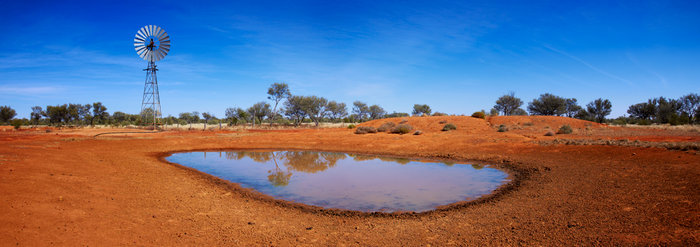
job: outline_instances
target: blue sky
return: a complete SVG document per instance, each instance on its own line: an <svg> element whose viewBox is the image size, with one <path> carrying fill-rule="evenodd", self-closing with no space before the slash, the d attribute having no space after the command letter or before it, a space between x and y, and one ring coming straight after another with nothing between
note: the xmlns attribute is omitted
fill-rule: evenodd
<svg viewBox="0 0 700 247"><path fill-rule="evenodd" d="M19 117L29 117L30 106L103 101L109 112L120 111L136 113L140 110L146 63L133 50L133 37L140 27L151 24L163 27L172 37L171 53L157 64L163 115L189 111L210 112L221 118L227 107L247 107L266 98L266 89L274 82L288 82L293 94L321 96L350 105L356 100L379 105L389 112L410 112L414 104L428 104L436 111L454 114L470 114L481 109L490 110L498 97L512 91L526 103L546 92L569 98L577 98L581 106L599 97L611 99L614 117L625 114L628 106L657 96L676 97L700 90L700 1L421 1L226 1L220 2L198 1L1 1L0 9L0 105L8 105L17 110Z"/></svg>

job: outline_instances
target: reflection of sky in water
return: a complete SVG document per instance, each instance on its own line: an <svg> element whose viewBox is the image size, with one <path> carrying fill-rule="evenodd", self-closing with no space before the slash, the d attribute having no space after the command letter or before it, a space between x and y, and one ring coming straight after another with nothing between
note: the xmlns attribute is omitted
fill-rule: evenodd
<svg viewBox="0 0 700 247"><path fill-rule="evenodd" d="M507 180L507 174L497 169L475 165L444 163L430 163L383 157L337 153L298 151L278 151L272 152L241 151L237 152L195 152L174 154L166 159L239 184L244 187L252 188L276 198L329 208L338 208L363 211L381 211L390 212L399 210L420 212L431 210L440 205L444 205L488 194Z"/></svg>

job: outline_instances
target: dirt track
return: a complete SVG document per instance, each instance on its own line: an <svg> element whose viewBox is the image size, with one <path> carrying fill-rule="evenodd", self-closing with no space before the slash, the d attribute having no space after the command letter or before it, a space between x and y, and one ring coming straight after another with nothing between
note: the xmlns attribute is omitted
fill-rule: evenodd
<svg viewBox="0 0 700 247"><path fill-rule="evenodd" d="M554 117L502 117L485 120L468 117L431 117L427 118L408 118L408 123L426 133L418 136L381 133L358 135L347 129L322 129L220 132L202 131L109 135L92 138L105 129L57 130L47 133L42 130L0 131L0 245L185 245L428 245L585 245L640 244L699 245L700 238L700 156L695 148L685 151L656 148L607 145L541 145L542 141L552 141L559 138L584 140L621 139L699 144L700 133L607 127L583 121ZM160 158L166 152L223 148L268 148L340 151L460 160L477 160L501 164L528 173L516 188L485 200L462 207L420 215L379 216L359 214L325 213L261 198L257 195L199 173L163 162ZM574 127L574 134L549 137L542 136L549 129L557 130L563 123ZM440 120L455 123L457 131L441 132ZM511 131L499 133L496 127L506 123ZM377 126L388 120L380 120L363 124Z"/></svg>

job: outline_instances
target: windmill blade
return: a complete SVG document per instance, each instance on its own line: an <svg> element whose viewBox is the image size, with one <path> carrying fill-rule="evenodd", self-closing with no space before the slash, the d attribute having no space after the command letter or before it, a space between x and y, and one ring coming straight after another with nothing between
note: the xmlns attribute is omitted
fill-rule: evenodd
<svg viewBox="0 0 700 247"><path fill-rule="evenodd" d="M134 45L143 44L145 43L145 40L140 40L142 39L135 38L134 41Z"/></svg>
<svg viewBox="0 0 700 247"><path fill-rule="evenodd" d="M163 56L159 50L157 53L156 51L156 58L157 60L161 60L164 56L164 54Z"/></svg>
<svg viewBox="0 0 700 247"><path fill-rule="evenodd" d="M159 56L160 54L161 59L164 58L167 54L167 52L161 49L159 49L158 52Z"/></svg>
<svg viewBox="0 0 700 247"><path fill-rule="evenodd" d="M137 55L138 54L140 55L144 53L149 49L145 49L145 45L144 47L136 48Z"/></svg>
<svg viewBox="0 0 700 247"><path fill-rule="evenodd" d="M157 36L159 40L161 40L162 42L163 38L164 38L168 36L167 31L166 33L163 29L162 33L161 33Z"/></svg>
<svg viewBox="0 0 700 247"><path fill-rule="evenodd" d="M145 32L145 28L146 27L142 28L137 32L137 35L139 35L145 40L147 36Z"/></svg>
<svg viewBox="0 0 700 247"><path fill-rule="evenodd" d="M160 34L161 28L157 26L154 26L154 31L152 35L155 37L158 37L159 32Z"/></svg>
<svg viewBox="0 0 700 247"><path fill-rule="evenodd" d="M151 25L147 25L146 28L146 32L149 37L152 36L152 29Z"/></svg>
<svg viewBox="0 0 700 247"><path fill-rule="evenodd" d="M144 33L138 32L137 33L135 36L135 38L140 38L138 39L146 40L146 37L142 34ZM141 31L140 29L139 31Z"/></svg>

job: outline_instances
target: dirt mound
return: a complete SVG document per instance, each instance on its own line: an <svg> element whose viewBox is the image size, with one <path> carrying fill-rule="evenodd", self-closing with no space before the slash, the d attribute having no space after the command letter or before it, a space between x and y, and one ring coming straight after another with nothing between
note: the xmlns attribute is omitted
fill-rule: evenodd
<svg viewBox="0 0 700 247"><path fill-rule="evenodd" d="M412 126L414 130L420 130L424 133L428 133L441 132L444 126L449 123L453 124L458 128L454 131L458 133L461 132L473 133L484 132L492 132L493 130L487 121L483 119L464 116L427 116L425 117L407 117L391 118L368 121L359 125L360 126L369 126L377 128L383 124L388 122L392 122L396 124L407 124Z"/></svg>
<svg viewBox="0 0 700 247"><path fill-rule="evenodd" d="M589 121L557 116L496 116L487 118L489 123L493 126L505 125L508 130L517 133L527 135L535 135L545 133L549 131L556 133L559 128L565 125L569 125L573 130L573 134L586 134L598 129L605 128L608 126Z"/></svg>

